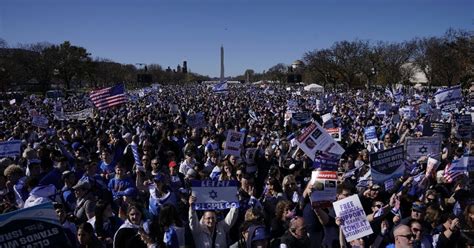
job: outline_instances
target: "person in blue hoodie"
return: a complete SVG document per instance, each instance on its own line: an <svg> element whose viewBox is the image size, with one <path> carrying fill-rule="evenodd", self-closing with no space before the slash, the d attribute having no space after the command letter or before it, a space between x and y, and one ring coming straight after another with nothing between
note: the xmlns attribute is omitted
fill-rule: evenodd
<svg viewBox="0 0 474 248"><path fill-rule="evenodd" d="M115 168L115 177L110 180L108 184L108 188L112 193L114 201L121 199L121 194L126 190L131 187L134 187L134 183L132 181L129 176L126 175L125 169L122 165L121 163L118 163Z"/></svg>

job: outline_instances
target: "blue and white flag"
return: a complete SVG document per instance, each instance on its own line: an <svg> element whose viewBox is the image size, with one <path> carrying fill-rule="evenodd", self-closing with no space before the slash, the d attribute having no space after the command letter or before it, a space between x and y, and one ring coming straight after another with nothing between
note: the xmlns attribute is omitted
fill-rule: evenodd
<svg viewBox="0 0 474 248"><path fill-rule="evenodd" d="M0 247L71 247L64 233L64 230L55 211L51 202L43 204L14 211L0 215Z"/></svg>
<svg viewBox="0 0 474 248"><path fill-rule="evenodd" d="M21 140L10 140L12 141L0 142L0 157L12 157L19 156L21 152Z"/></svg>
<svg viewBox="0 0 474 248"><path fill-rule="evenodd" d="M439 90L435 93L435 101L437 105L438 108L446 112L452 111L456 109L456 105L457 103L462 101L461 85L458 85L453 87Z"/></svg>
<svg viewBox="0 0 474 248"><path fill-rule="evenodd" d="M441 149L441 137L437 136L432 137L419 137L417 138L413 137L406 138L405 149L408 160L413 161L417 160L421 157L430 155L435 157L440 155Z"/></svg>
<svg viewBox="0 0 474 248"><path fill-rule="evenodd" d="M391 90L387 87L385 90L385 95L393 99L394 97L394 96Z"/></svg>
<svg viewBox="0 0 474 248"><path fill-rule="evenodd" d="M192 195L196 197L196 201L192 207L196 210L220 210L227 209L232 207L239 208L239 201L237 195L238 181L214 181L208 180L206 181L192 181Z"/></svg>
<svg viewBox="0 0 474 248"><path fill-rule="evenodd" d="M130 146L132 150L133 155L135 163L138 169L143 169L143 166L141 162L140 155L138 149L138 145L134 142L132 142Z"/></svg>
<svg viewBox="0 0 474 248"><path fill-rule="evenodd" d="M394 95L393 95L395 103L396 102L400 102L404 100L404 96L402 91L400 87Z"/></svg>
<svg viewBox="0 0 474 248"><path fill-rule="evenodd" d="M227 93L228 91L228 85L227 81L223 81L218 83L213 86L213 92L216 93Z"/></svg>

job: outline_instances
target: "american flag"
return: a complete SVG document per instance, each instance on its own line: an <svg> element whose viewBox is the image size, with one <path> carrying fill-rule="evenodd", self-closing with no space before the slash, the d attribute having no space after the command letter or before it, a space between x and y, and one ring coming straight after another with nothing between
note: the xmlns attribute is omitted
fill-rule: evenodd
<svg viewBox="0 0 474 248"><path fill-rule="evenodd" d="M125 103L128 101L128 97L125 93L125 88L123 84L119 84L112 87L110 87L90 92L90 98L94 104L99 110L103 110L120 104Z"/></svg>
<svg viewBox="0 0 474 248"><path fill-rule="evenodd" d="M444 176L447 182L451 183L452 182L457 178L467 173L467 164L465 159L464 158L461 158L454 160L449 164L446 167L444 172Z"/></svg>

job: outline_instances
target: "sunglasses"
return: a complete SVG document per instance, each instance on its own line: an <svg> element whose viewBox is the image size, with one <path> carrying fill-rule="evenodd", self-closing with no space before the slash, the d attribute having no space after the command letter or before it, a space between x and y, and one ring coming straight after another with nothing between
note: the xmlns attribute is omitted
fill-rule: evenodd
<svg viewBox="0 0 474 248"><path fill-rule="evenodd" d="M420 232L423 230L416 228L412 228L412 231L415 232Z"/></svg>
<svg viewBox="0 0 474 248"><path fill-rule="evenodd" d="M396 236L401 236L407 238L409 240L416 238L415 237L415 235L413 234L410 234L406 235L398 235Z"/></svg>
<svg viewBox="0 0 474 248"><path fill-rule="evenodd" d="M373 206L375 207L380 208L384 207L382 205L378 204L376 205Z"/></svg>

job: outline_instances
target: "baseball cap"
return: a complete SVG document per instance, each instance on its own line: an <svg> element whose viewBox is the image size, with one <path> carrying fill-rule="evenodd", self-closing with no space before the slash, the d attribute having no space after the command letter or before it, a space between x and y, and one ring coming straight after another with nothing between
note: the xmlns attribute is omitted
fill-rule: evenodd
<svg viewBox="0 0 474 248"><path fill-rule="evenodd" d="M84 181L80 181L74 186L73 187L74 190L78 189L82 189L89 190L91 187L89 183L90 182Z"/></svg>
<svg viewBox="0 0 474 248"><path fill-rule="evenodd" d="M82 146L80 142L74 142L71 146L74 151L75 151L82 148Z"/></svg>
<svg viewBox="0 0 474 248"><path fill-rule="evenodd" d="M169 167L173 167L177 166L177 163L175 161L171 161L171 163L170 161L168 165Z"/></svg>
<svg viewBox="0 0 474 248"><path fill-rule="evenodd" d="M424 204L418 203L413 203L412 208L412 210L419 212L424 212L426 210L426 206Z"/></svg>

